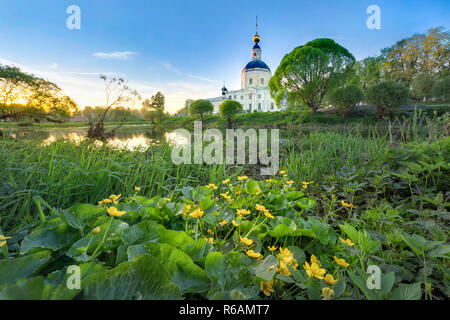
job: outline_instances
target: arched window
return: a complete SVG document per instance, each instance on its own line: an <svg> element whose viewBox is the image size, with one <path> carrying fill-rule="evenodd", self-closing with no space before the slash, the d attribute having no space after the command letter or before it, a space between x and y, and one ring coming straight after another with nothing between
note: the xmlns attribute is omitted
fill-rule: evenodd
<svg viewBox="0 0 450 320"><path fill-rule="evenodd" d="M253 81L252 83L252 78L249 78L249 85L252 85Z"/></svg>

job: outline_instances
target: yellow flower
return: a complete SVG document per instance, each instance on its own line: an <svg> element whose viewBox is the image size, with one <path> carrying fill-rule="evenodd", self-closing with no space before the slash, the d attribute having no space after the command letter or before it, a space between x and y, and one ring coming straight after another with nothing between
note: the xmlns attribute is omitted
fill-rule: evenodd
<svg viewBox="0 0 450 320"><path fill-rule="evenodd" d="M136 186L135 185L134 189L136 192L140 192L141 190L141 188Z"/></svg>
<svg viewBox="0 0 450 320"><path fill-rule="evenodd" d="M237 178L239 181L243 181L248 179L248 176L240 176Z"/></svg>
<svg viewBox="0 0 450 320"><path fill-rule="evenodd" d="M261 260L263 257L264 256L260 253L255 253L254 250L249 250L247 251L246 252L247 256L252 257L250 258L255 258L259 260Z"/></svg>
<svg viewBox="0 0 450 320"><path fill-rule="evenodd" d="M343 240L345 239L341 239L341 243L342 242L350 246L354 246L354 243L349 239Z"/></svg>
<svg viewBox="0 0 450 320"><path fill-rule="evenodd" d="M284 173L283 177L287 177L289 175L285 174Z"/></svg>
<svg viewBox="0 0 450 320"><path fill-rule="evenodd" d="M236 196L237 195L240 195L241 194L241 190L239 190L235 191Z"/></svg>
<svg viewBox="0 0 450 320"><path fill-rule="evenodd" d="M294 181L290 180L285 182L287 183L286 184L290 185L294 184Z"/></svg>
<svg viewBox="0 0 450 320"><path fill-rule="evenodd" d="M253 244L253 240L246 238L242 238L242 236L240 236L240 241L244 244L248 246L252 245Z"/></svg>
<svg viewBox="0 0 450 320"><path fill-rule="evenodd" d="M218 224L222 225L220 226L226 226L224 225L228 224L228 220L224 220Z"/></svg>
<svg viewBox="0 0 450 320"><path fill-rule="evenodd" d="M232 198L228 195L228 191L226 193L222 193L219 195L223 197L229 202L233 201L232 200Z"/></svg>
<svg viewBox="0 0 450 320"><path fill-rule="evenodd" d="M326 270L322 268L316 263L311 263L311 265L307 264L309 263L305 261L304 266L303 266L307 273L309 277L314 277L320 279L324 279L324 275L326 272Z"/></svg>
<svg viewBox="0 0 450 320"><path fill-rule="evenodd" d="M325 279L324 277L325 282L329 284L329 285L333 285L338 281L334 279L333 275L329 274L326 274Z"/></svg>
<svg viewBox="0 0 450 320"><path fill-rule="evenodd" d="M323 300L328 300L328 298L334 295L334 290L330 288L326 287L325 286L322 290L322 294Z"/></svg>
<svg viewBox="0 0 450 320"><path fill-rule="evenodd" d="M200 208L199 208L195 210L191 213L190 214L189 216L192 218L200 218L202 217L204 213L203 212Z"/></svg>
<svg viewBox="0 0 450 320"><path fill-rule="evenodd" d="M210 229L208 229L207 232L212 235L215 233Z"/></svg>
<svg viewBox="0 0 450 320"><path fill-rule="evenodd" d="M222 180L222 184L227 184L230 180L231 179L227 179L223 181Z"/></svg>
<svg viewBox="0 0 450 320"><path fill-rule="evenodd" d="M164 201L169 202L170 202L170 198L165 198L167 197L163 198Z"/></svg>
<svg viewBox="0 0 450 320"><path fill-rule="evenodd" d="M270 219L274 219L274 216L270 214L268 210L264 210L266 211L263 211L264 215L268 218Z"/></svg>
<svg viewBox="0 0 450 320"><path fill-rule="evenodd" d="M251 212L249 210L241 209L237 209L237 215L240 220L242 217L242 215L249 215Z"/></svg>
<svg viewBox="0 0 450 320"><path fill-rule="evenodd" d="M2 246L6 245L6 241L7 239L11 239L11 237L5 237L4 235L0 235L0 247L4 247Z"/></svg>
<svg viewBox="0 0 450 320"><path fill-rule="evenodd" d="M351 203L346 203L343 199L341 202L341 205L345 207L350 208L356 209L357 207Z"/></svg>
<svg viewBox="0 0 450 320"><path fill-rule="evenodd" d="M279 174L282 175L286 174L287 171L280 171Z"/></svg>
<svg viewBox="0 0 450 320"><path fill-rule="evenodd" d="M284 249L280 247L280 254L276 255L279 261L279 267L278 272L284 275L290 276L291 274L287 266L287 265L291 265L295 270L298 266L298 264L294 257L293 253L287 248Z"/></svg>
<svg viewBox="0 0 450 320"><path fill-rule="evenodd" d="M256 204L255 207L257 211L264 211L267 209L262 205Z"/></svg>
<svg viewBox="0 0 450 320"><path fill-rule="evenodd" d="M236 223L235 220L232 220L232 224L236 227L240 226L239 225L239 224Z"/></svg>
<svg viewBox="0 0 450 320"><path fill-rule="evenodd" d="M303 185L303 189L307 189L308 187L308 185Z"/></svg>
<svg viewBox="0 0 450 320"><path fill-rule="evenodd" d="M97 234L101 231L101 228L98 226L92 230L92 234L96 235Z"/></svg>
<svg viewBox="0 0 450 320"><path fill-rule="evenodd" d="M214 238L210 237L212 238L205 238L207 237L203 238L208 242L212 244L215 244Z"/></svg>
<svg viewBox="0 0 450 320"><path fill-rule="evenodd" d="M115 206L116 205L118 204L118 200L121 196L121 194L117 195L114 195L114 194L109 197L109 198Z"/></svg>
<svg viewBox="0 0 450 320"><path fill-rule="evenodd" d="M209 184L205 187L210 188L214 188L212 189L216 190L219 188L214 184Z"/></svg>
<svg viewBox="0 0 450 320"><path fill-rule="evenodd" d="M100 206L106 204L112 203L112 200L110 199L103 199L103 200L98 202L98 206L99 204Z"/></svg>
<svg viewBox="0 0 450 320"><path fill-rule="evenodd" d="M125 213L126 215L126 211L120 211L115 207L111 207L107 208L107 210L108 215L109 215L113 217L119 217L124 215Z"/></svg>
<svg viewBox="0 0 450 320"><path fill-rule="evenodd" d="M269 281L261 281L260 284L261 291L267 296L269 296L274 292L273 285L273 280Z"/></svg>
<svg viewBox="0 0 450 320"><path fill-rule="evenodd" d="M269 185L272 181L272 179L267 179L265 180Z"/></svg>
<svg viewBox="0 0 450 320"><path fill-rule="evenodd" d="M322 266L320 262L316 257L314 254L312 254L310 259L311 263L315 263L319 265L320 268Z"/></svg>
<svg viewBox="0 0 450 320"><path fill-rule="evenodd" d="M349 263L348 263L343 259L338 258L335 256L334 255L334 259L338 265L345 267L348 267L349 265Z"/></svg>
<svg viewBox="0 0 450 320"><path fill-rule="evenodd" d="M183 215L185 215L192 209L192 205L190 204L188 205L184 204L183 213L182 211Z"/></svg>
<svg viewBox="0 0 450 320"><path fill-rule="evenodd" d="M270 246L267 248L271 251L276 251L278 247L276 246Z"/></svg>

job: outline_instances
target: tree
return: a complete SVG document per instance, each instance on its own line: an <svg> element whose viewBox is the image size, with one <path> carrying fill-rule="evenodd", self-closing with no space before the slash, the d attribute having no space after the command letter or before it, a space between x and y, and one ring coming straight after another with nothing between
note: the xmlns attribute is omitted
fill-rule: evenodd
<svg viewBox="0 0 450 320"><path fill-rule="evenodd" d="M412 80L419 74L426 74L433 77L437 74L445 70L450 68L450 33L441 27L429 29L427 34L416 34L411 37L399 41L393 46L382 50L383 59L384 59L383 67L389 79L402 82L409 86Z"/></svg>
<svg viewBox="0 0 450 320"><path fill-rule="evenodd" d="M418 75L412 80L411 85L411 94L414 99L425 101L432 96L432 90L434 83L434 79L431 75L424 73L426 74L420 74Z"/></svg>
<svg viewBox="0 0 450 320"><path fill-rule="evenodd" d="M88 130L87 134L88 138L103 140L107 140L115 135L116 131L122 124L110 131L106 132L104 128L104 122L106 117L109 110L120 103L124 103L142 99L137 91L130 88L125 80L121 78L115 78L109 79L104 75L100 75L100 79L104 81L105 86L106 102L105 109L103 113L94 119Z"/></svg>
<svg viewBox="0 0 450 320"><path fill-rule="evenodd" d="M9 66L0 66L0 119L11 119L15 120L26 117L31 118L39 122L43 119L54 122L63 122L69 119L70 115L78 111L78 105L69 97L61 94L61 89L54 83L23 72L18 68Z"/></svg>
<svg viewBox="0 0 450 320"><path fill-rule="evenodd" d="M340 113L342 117L348 116L353 110L356 104L363 100L364 96L362 90L357 86L353 85L349 85L344 87L336 89L330 96L330 101L333 105L337 106Z"/></svg>
<svg viewBox="0 0 450 320"><path fill-rule="evenodd" d="M164 95L160 92L157 92L156 94L151 97L151 99L147 99L143 101L142 106L144 111L147 111L161 109L164 113L165 105L165 99Z"/></svg>
<svg viewBox="0 0 450 320"><path fill-rule="evenodd" d="M441 99L445 101L450 101L450 75L447 75L447 76L436 82L432 89L432 95L437 98Z"/></svg>
<svg viewBox="0 0 450 320"><path fill-rule="evenodd" d="M393 110L397 107L407 103L409 99L409 92L408 88L404 85L398 82L392 81L385 81L375 85L368 90L367 96L368 102L374 104L377 108L377 113L380 120L384 118L387 113Z"/></svg>
<svg viewBox="0 0 450 320"><path fill-rule="evenodd" d="M220 113L221 117L227 121L227 128L231 130L232 120L236 114L240 113L243 109L241 104L239 102L232 100L225 100L220 106Z"/></svg>
<svg viewBox="0 0 450 320"><path fill-rule="evenodd" d="M195 116L199 116L202 122L205 114L207 114L213 112L213 106L211 102L207 100L200 99L193 102L190 106L189 111L190 115Z"/></svg>
<svg viewBox="0 0 450 320"><path fill-rule="evenodd" d="M338 44L332 39L317 39L296 48L289 54L285 55L275 73L269 82L270 91L278 106L284 98L290 101L300 101L308 107L315 113L320 106L326 94L338 84L346 80L349 75L355 60L354 56L346 49Z"/></svg>
<svg viewBox="0 0 450 320"><path fill-rule="evenodd" d="M158 110L145 111L143 114L143 116L144 120L151 121L154 126L159 125L164 118L164 114L161 109L156 109Z"/></svg>
<svg viewBox="0 0 450 320"><path fill-rule="evenodd" d="M355 63L352 72L353 73L349 81L349 84L360 86L364 91L375 84L383 80L383 60L381 56L376 57L368 57L362 60Z"/></svg>

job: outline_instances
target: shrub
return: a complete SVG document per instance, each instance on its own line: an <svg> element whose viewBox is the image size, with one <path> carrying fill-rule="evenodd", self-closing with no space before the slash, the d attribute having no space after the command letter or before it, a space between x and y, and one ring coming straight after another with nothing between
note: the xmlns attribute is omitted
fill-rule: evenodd
<svg viewBox="0 0 450 320"><path fill-rule="evenodd" d="M416 99L419 100L426 100L426 99L431 97L432 95L432 89L434 84L434 80L430 75L424 74L420 74L412 80L411 85L411 96Z"/></svg>
<svg viewBox="0 0 450 320"><path fill-rule="evenodd" d="M213 106L211 102L207 100L200 99L193 102L189 107L189 114L192 116L199 116L201 120L202 121L203 121L203 117L205 114L213 112Z"/></svg>
<svg viewBox="0 0 450 320"><path fill-rule="evenodd" d="M337 107L341 116L344 117L348 116L352 112L355 105L361 101L362 101L364 96L362 90L358 87L354 85L348 85L350 86L343 87L336 90L331 94L330 98L330 102Z"/></svg>
<svg viewBox="0 0 450 320"><path fill-rule="evenodd" d="M432 93L434 97L447 101L450 100L450 75L449 75L436 82L432 89Z"/></svg>
<svg viewBox="0 0 450 320"><path fill-rule="evenodd" d="M231 129L231 126L232 120L235 116L237 114L241 112L242 112L242 106L239 102L232 100L225 100L220 106L220 113L221 117L227 121L227 128Z"/></svg>
<svg viewBox="0 0 450 320"><path fill-rule="evenodd" d="M393 81L385 81L375 85L368 90L367 97L368 102L374 104L377 109L377 114L379 119L383 119L387 113L393 111L395 108L407 103L409 99L409 92L408 88L404 85L400 83Z"/></svg>

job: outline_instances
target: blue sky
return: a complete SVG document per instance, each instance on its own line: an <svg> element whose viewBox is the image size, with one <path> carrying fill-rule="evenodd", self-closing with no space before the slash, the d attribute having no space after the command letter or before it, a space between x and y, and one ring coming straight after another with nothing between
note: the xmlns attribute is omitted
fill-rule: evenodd
<svg viewBox="0 0 450 320"><path fill-rule="evenodd" d="M274 72L283 56L297 46L318 37L330 37L351 51L357 59L378 54L380 49L393 44L400 39L436 26L449 28L450 14L450 0L262 0L258 1L174 0L156 1L150 0L0 0L0 63L18 65L25 70L54 81L81 106L104 104L103 84L98 78L99 73L124 76L146 98L160 90L166 95L168 111L175 111L184 104L186 98L194 99L217 96L224 81L229 89L238 89L240 85L240 71L250 59L251 39L255 31L255 16L259 17L259 33L262 38L263 59ZM81 10L81 30L69 30L66 26L67 15L66 10L69 5L78 5ZM367 15L366 10L369 5L378 5L381 10L381 30L369 30L366 26Z"/></svg>

